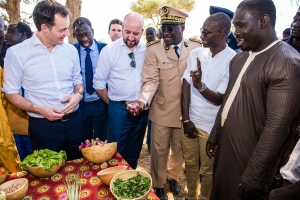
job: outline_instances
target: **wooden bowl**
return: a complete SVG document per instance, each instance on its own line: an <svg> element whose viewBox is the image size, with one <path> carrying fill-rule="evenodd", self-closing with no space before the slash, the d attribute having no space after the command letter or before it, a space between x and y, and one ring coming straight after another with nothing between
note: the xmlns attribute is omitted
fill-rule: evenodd
<svg viewBox="0 0 300 200"><path fill-rule="evenodd" d="M8 175L7 171L5 174L0 175L0 184L2 184L6 179Z"/></svg>
<svg viewBox="0 0 300 200"><path fill-rule="evenodd" d="M146 199L152 187L152 179L150 175L146 172L137 170L128 170L120 172L114 176L110 183L110 188L111 192L116 199L122 199L115 194L114 193L112 189L115 181L119 178L123 180L128 180L128 179L133 177L137 175L137 173L141 174L142 176L147 177L150 179L150 185L148 191L146 193L139 197L131 200L142 200Z"/></svg>
<svg viewBox="0 0 300 200"><path fill-rule="evenodd" d="M44 177L49 177L55 174L60 168L62 166L63 160L61 160L58 164L54 165L53 166L51 171L47 171L43 168L45 167L38 167L26 166L27 170L33 175L37 177L46 178Z"/></svg>
<svg viewBox="0 0 300 200"><path fill-rule="evenodd" d="M103 183L109 186L112 179L116 174L122 171L123 171L127 170L127 166L116 166L108 168L102 170L97 173L97 175L101 180Z"/></svg>
<svg viewBox="0 0 300 200"><path fill-rule="evenodd" d="M20 200L24 198L28 190L28 180L25 178L20 178L12 180L11 180L4 183L0 186L0 190L2 190L2 191L9 187L13 186L11 185L21 184L22 186L18 189L14 191L11 193L6 194L6 200Z"/></svg>
<svg viewBox="0 0 300 200"><path fill-rule="evenodd" d="M81 151L84 157L90 162L98 164L102 163L111 159L116 152L117 150L117 143L115 142L111 143L102 144L94 146L81 149Z"/></svg>

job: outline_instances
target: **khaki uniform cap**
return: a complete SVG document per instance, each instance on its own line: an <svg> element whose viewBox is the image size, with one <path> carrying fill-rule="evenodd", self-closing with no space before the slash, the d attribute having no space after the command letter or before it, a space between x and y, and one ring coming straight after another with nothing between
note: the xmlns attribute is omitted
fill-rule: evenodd
<svg viewBox="0 0 300 200"><path fill-rule="evenodd" d="M188 13L187 13L176 8L168 5L164 6L163 6L158 9L158 12L161 17L161 24L181 24L185 23L186 18L188 17Z"/></svg>

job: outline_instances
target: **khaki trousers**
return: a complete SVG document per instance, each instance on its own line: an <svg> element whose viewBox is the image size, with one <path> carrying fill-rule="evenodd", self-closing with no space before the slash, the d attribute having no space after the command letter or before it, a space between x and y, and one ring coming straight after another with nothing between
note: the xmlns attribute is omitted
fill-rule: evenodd
<svg viewBox="0 0 300 200"><path fill-rule="evenodd" d="M181 136L182 128L173 128L169 127L161 126L152 122L151 127L151 168L152 186L156 188L163 188L165 183L167 179L173 179L179 182L179 174L182 169L183 161L183 156L181 142ZM169 163L168 160L168 155L169 157Z"/></svg>
<svg viewBox="0 0 300 200"><path fill-rule="evenodd" d="M199 136L194 139L190 139L182 133L182 144L185 163L187 182L188 193L188 197L193 197L197 199L199 192L199 157L201 164L200 170L200 174L202 174L201 191L201 199L206 200L210 200L210 195L212 188L212 182L213 168L214 158L209 158L206 153L206 143L208 139L209 135L208 133L198 128Z"/></svg>

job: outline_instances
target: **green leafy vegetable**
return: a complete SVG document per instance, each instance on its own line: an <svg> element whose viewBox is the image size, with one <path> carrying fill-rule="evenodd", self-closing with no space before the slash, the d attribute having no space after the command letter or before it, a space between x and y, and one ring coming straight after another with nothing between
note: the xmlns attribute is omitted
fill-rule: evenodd
<svg viewBox="0 0 300 200"><path fill-rule="evenodd" d="M42 149L40 150L34 150L34 152L32 154L27 156L20 164L22 170L26 170L26 165L34 167L42 167L42 165L45 169L45 171L51 171L53 166L56 164L58 164L62 159L63 165L67 157L66 154L66 152L62 150L60 152L56 152L48 149Z"/></svg>
<svg viewBox="0 0 300 200"><path fill-rule="evenodd" d="M113 188L112 189L115 195L119 197L117 198L137 198L142 196L149 190L151 181L149 181L151 180L147 177L142 176L139 172L137 172L137 176L132 177L127 180L123 180L118 178L113 184Z"/></svg>

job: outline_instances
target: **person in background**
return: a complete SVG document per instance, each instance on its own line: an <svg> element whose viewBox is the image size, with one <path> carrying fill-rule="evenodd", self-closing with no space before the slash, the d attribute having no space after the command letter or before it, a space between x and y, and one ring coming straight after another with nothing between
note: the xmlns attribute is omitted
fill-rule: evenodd
<svg viewBox="0 0 300 200"><path fill-rule="evenodd" d="M186 63L189 53L195 48L200 46L200 40L194 39L187 40L183 38L183 33L185 29L185 21L188 16L187 13L171 6L164 6L159 8L158 12L161 17L163 39L155 42L148 43L143 71L143 85L139 97L136 101L139 105L141 115L145 112L145 108L151 107L149 117L151 121L151 167L152 185L155 189L157 196L161 199L167 199L164 189L164 185L167 179L170 185L170 189L174 195L178 195L181 191L178 183L179 179L179 175L183 164L183 157L181 143L181 139L182 125L180 120L181 114L180 100L181 90L181 78L186 68Z"/></svg>
<svg viewBox="0 0 300 200"><path fill-rule="evenodd" d="M113 42L118 39L122 37L122 21L118 19L114 19L112 20L111 20L109 24L108 33L110 37L112 42Z"/></svg>
<svg viewBox="0 0 300 200"><path fill-rule="evenodd" d="M230 19L232 20L234 14L235 13L230 10L229 9L215 6L210 6L210 10L209 8L210 15L220 12L227 14ZM238 47L236 39L233 33L230 31L227 36L226 43L227 43L229 47L237 52L241 49Z"/></svg>
<svg viewBox="0 0 300 200"><path fill-rule="evenodd" d="M7 51L5 59L3 92L8 101L19 109L26 111L30 115L28 131L33 150L48 149L55 151L65 150L67 155L67 159L70 160L81 158L82 154L78 151L78 147L82 141L86 138L83 132L83 119L78 105L82 98L84 90L80 73L80 66L78 54L74 46L63 42L70 34L68 30L69 24L69 13L68 9L58 2L54 0L40 1L35 7L33 13L33 19L38 31L30 38L17 45L10 47ZM24 89L24 97L19 93L22 86Z"/></svg>
<svg viewBox="0 0 300 200"><path fill-rule="evenodd" d="M4 21L1 17L0 19L0 65L3 69L4 65L4 58L6 54L7 47L6 43L4 39L5 39L5 32L7 28L7 26L6 26Z"/></svg>
<svg viewBox="0 0 300 200"><path fill-rule="evenodd" d="M151 27L148 27L145 32L146 33L146 37L147 43L154 41L156 38L156 32L155 28Z"/></svg>
<svg viewBox="0 0 300 200"><path fill-rule="evenodd" d="M291 28L287 28L283 31L282 35L282 39L284 39L290 37Z"/></svg>
<svg viewBox="0 0 300 200"><path fill-rule="evenodd" d="M22 160L28 155L32 153L32 149L29 137L28 136L28 115L27 113L11 104L8 104L8 107L7 114L11 130L14 135L15 140L21 160ZM22 42L32 37L32 31L30 27L26 24L22 22L16 22L8 25L7 31L5 35L5 41L7 45L8 49L9 48ZM21 89L21 95L25 95L23 93L24 89Z"/></svg>
<svg viewBox="0 0 300 200"><path fill-rule="evenodd" d="M100 53L102 49L106 44L98 42L94 39L94 31L91 23L88 19L83 17L79 17L74 21L73 26L73 36L79 41L73 44L76 48L78 52L80 62L81 70L81 74L83 78L84 90L83 100L80 105L83 110L84 126L84 131L87 137L86 139L98 138L102 141L108 140L108 107L106 103L101 99L95 91L93 87L93 78L97 65Z"/></svg>
<svg viewBox="0 0 300 200"><path fill-rule="evenodd" d="M223 101L207 143L207 153L209 157L215 156L213 184L211 200L225 199L266 199L268 192L276 173L289 133L289 128L297 114L300 103L300 58L297 51L277 38L275 30L276 14L276 9L272 0L244 0L237 7L233 20L235 28L235 35L241 50L230 62L230 73L228 85Z"/></svg>
<svg viewBox="0 0 300 200"><path fill-rule="evenodd" d="M137 168L137 163L142 146L146 128L148 116L148 111L143 112L141 115L132 116L127 110L127 103L129 103L133 100L137 99L140 92L142 81L142 70L145 57L146 45L140 41L140 39L143 33L143 19L140 14L133 12L126 15L123 22L122 33L123 37L111 43L102 49L98 62L93 82L95 90L102 100L108 104L109 126L109 142L117 142L117 150L133 169Z"/></svg>
<svg viewBox="0 0 300 200"><path fill-rule="evenodd" d="M231 59L236 55L235 51L228 47L226 40L227 36L230 31L231 23L230 18L225 14L220 12L211 15L206 19L201 29L201 34L200 38L204 47L195 48L189 55L187 67L183 76L183 81L181 98L182 116L183 126L182 143L185 162L188 193L188 197L192 199L197 199L199 194L198 187L199 189L199 157L201 162L200 171L202 175L201 190L201 199L205 199L209 200L212 186L213 167L214 159L210 159L206 154L206 143L213 125L227 87L229 76L229 64Z"/></svg>
<svg viewBox="0 0 300 200"><path fill-rule="evenodd" d="M288 44L298 51L300 54L300 6L299 8L295 16L294 16L292 24L291 23L290 37L284 38L282 41L286 42Z"/></svg>

